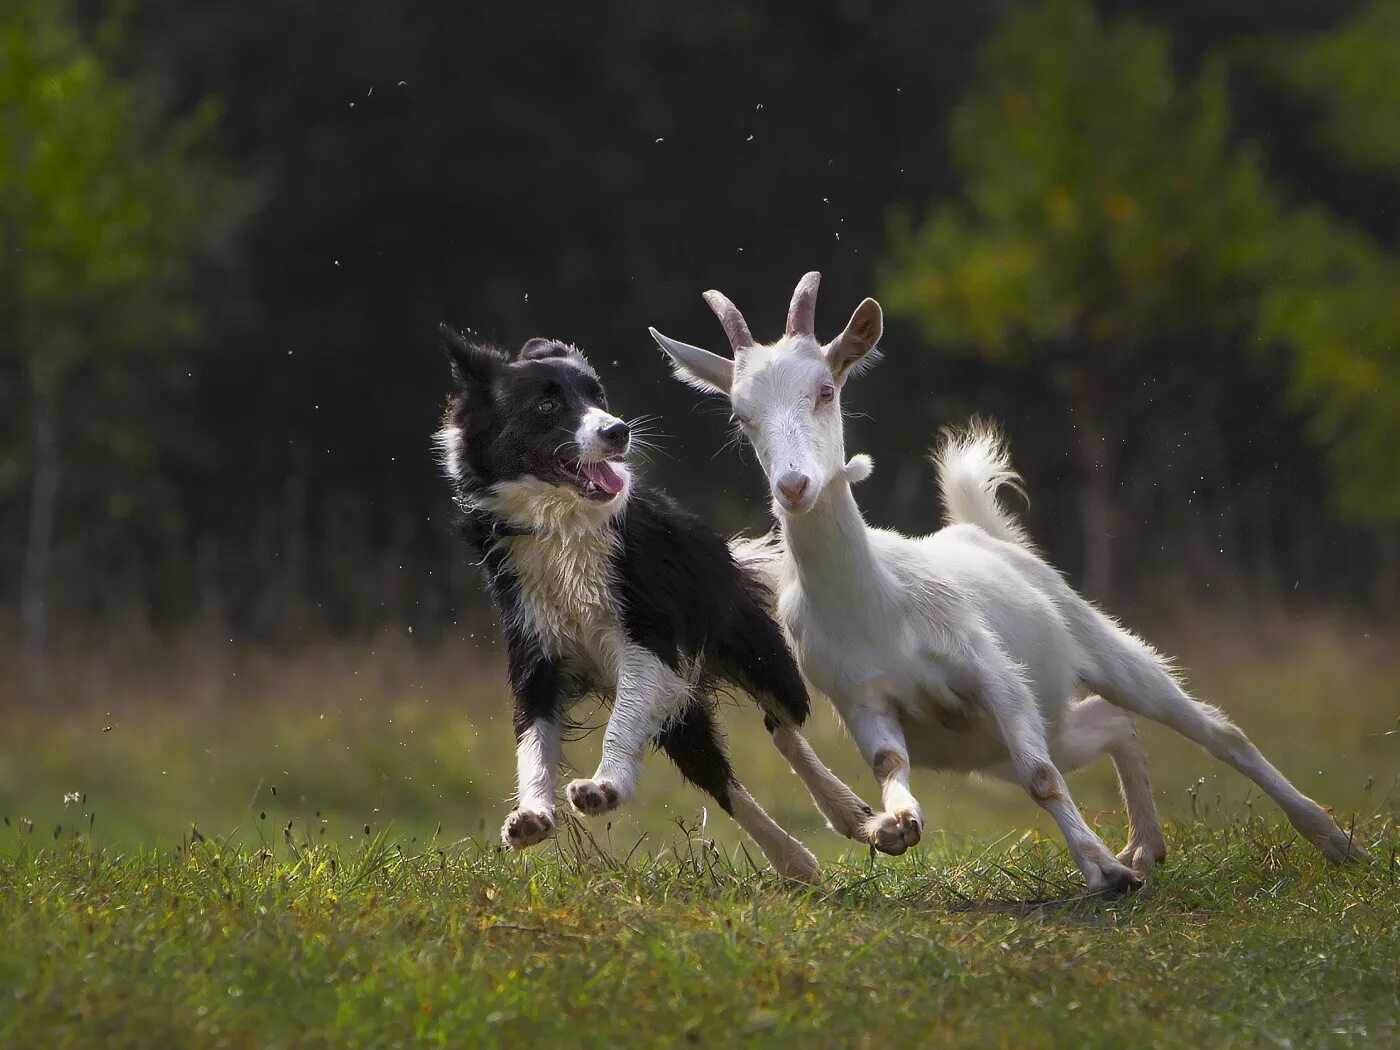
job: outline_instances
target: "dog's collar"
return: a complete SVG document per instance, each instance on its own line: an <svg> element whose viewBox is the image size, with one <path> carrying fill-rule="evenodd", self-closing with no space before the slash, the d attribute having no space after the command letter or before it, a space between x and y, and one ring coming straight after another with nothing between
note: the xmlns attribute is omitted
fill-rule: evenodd
<svg viewBox="0 0 1400 1050"><path fill-rule="evenodd" d="M468 497L458 495L453 497L454 502L465 514L477 517L487 531L488 539L492 542L505 538L536 535L536 530L508 522L496 514L482 507Z"/></svg>

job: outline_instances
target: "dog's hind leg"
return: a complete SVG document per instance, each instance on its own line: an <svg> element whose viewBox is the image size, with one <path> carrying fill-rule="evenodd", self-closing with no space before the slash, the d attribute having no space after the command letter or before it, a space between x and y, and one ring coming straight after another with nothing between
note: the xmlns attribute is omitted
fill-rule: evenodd
<svg viewBox="0 0 1400 1050"><path fill-rule="evenodd" d="M807 689L780 629L756 601L742 606L727 637L718 645L718 656L725 675L753 695L765 712L765 724L778 750L807 789L820 813L837 833L860 842L871 841L866 829L875 811L823 763L797 728L805 722L810 704Z"/></svg>
<svg viewBox="0 0 1400 1050"><path fill-rule="evenodd" d="M714 798L755 842L778 874L808 882L818 882L820 868L815 858L802 843L789 834L764 811L734 776L712 713L706 701L697 697L661 731L658 743L686 779Z"/></svg>
<svg viewBox="0 0 1400 1050"><path fill-rule="evenodd" d="M825 765L802 734L793 727L774 724L770 718L766 720L775 745L807 789L815 805L833 830L846 837L862 843L871 842L868 827L875 815L873 809Z"/></svg>

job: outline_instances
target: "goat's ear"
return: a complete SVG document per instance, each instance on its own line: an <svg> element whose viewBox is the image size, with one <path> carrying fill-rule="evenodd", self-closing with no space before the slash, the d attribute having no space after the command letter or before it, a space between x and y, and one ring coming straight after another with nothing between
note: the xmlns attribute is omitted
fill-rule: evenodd
<svg viewBox="0 0 1400 1050"><path fill-rule="evenodd" d="M439 341L448 358L454 382L461 389L485 386L495 378L508 359L499 351L470 342L464 335L443 323L439 329Z"/></svg>
<svg viewBox="0 0 1400 1050"><path fill-rule="evenodd" d="M729 395L733 383L733 362L701 348L666 337L654 328L649 328L649 332L658 345L669 357L679 378L702 392Z"/></svg>
<svg viewBox="0 0 1400 1050"><path fill-rule="evenodd" d="M883 323L881 306L874 299L865 298L856 309L844 331L826 347L825 354L834 377L839 384L848 377L875 363L879 359L875 348L882 334Z"/></svg>

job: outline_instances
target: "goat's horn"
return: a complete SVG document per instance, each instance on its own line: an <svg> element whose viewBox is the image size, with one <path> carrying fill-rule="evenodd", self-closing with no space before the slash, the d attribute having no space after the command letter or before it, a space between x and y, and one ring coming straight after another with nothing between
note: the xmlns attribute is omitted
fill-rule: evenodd
<svg viewBox="0 0 1400 1050"><path fill-rule="evenodd" d="M786 325L787 336L814 335L815 311L817 293L821 277L819 272L814 271L806 273L797 284L790 305Z"/></svg>
<svg viewBox="0 0 1400 1050"><path fill-rule="evenodd" d="M737 307L725 296L717 290L709 290L704 293L703 298L719 319L730 342L732 350L736 358L741 351L756 344L747 324Z"/></svg>

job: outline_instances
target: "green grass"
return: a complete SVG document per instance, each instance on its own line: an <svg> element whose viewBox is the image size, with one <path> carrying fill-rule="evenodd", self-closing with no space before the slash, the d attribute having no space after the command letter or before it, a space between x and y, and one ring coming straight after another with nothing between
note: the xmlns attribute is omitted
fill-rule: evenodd
<svg viewBox="0 0 1400 1050"><path fill-rule="evenodd" d="M496 663L386 637L369 649L323 647L291 657L250 654L210 666L206 646L122 666L70 665L59 713L3 708L0 729L0 1046L125 1045L708 1045L789 1038L795 1045L879 1045L900 1037L917 1045L1382 1046L1400 1043L1400 659L1391 638L1312 626L1243 641L1227 630L1180 642L1198 693L1222 704L1302 790L1329 804L1377 858L1368 868L1333 869L1300 842L1249 784L1164 730L1144 732L1172 855L1141 892L1121 901L1087 900L1055 828L1022 793L1002 784L921 773L914 782L932 832L908 857L872 859L828 832L744 705L726 713L735 765L758 799L823 859L826 884L817 891L786 885L758 867L732 824L658 759L650 761L639 799L611 821L565 824L565 837L522 857L493 848L513 783L509 710ZM1110 765L1102 761L1069 781L1077 801L1114 849L1125 832ZM817 749L870 798L870 778L823 704L810 725ZM579 769L596 761L597 734L565 749Z"/></svg>
<svg viewBox="0 0 1400 1050"><path fill-rule="evenodd" d="M977 850L936 845L893 863L852 856L827 868L828 886L818 892L787 885L693 836L667 860L622 859L581 837L525 858L476 848L402 843L383 833L352 847L287 841L252 850L206 840L156 852L119 854L73 840L21 849L0 862L0 989L0 1043L15 1046L725 1045L787 1039L791 1045L1048 1046L1388 1046L1400 1039L1400 835L1394 827L1362 827L1378 863L1368 870L1333 870L1291 836L1257 823L1221 830L1174 828L1175 854L1143 891L1118 901L1078 899L1062 849L1036 836Z"/></svg>

